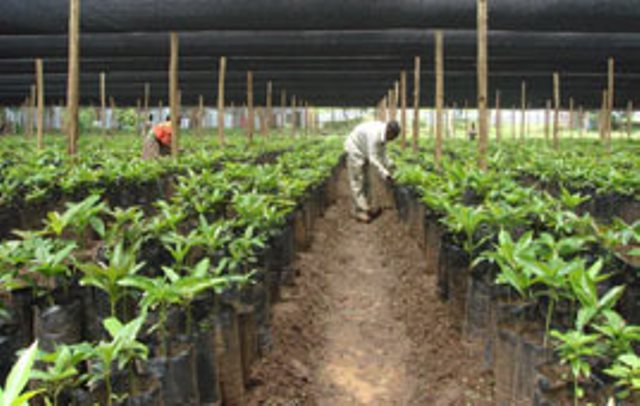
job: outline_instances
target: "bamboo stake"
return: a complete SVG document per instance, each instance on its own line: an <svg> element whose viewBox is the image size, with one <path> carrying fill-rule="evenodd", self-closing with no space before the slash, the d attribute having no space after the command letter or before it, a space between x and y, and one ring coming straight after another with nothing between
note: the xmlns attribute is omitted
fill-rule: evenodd
<svg viewBox="0 0 640 406"><path fill-rule="evenodd" d="M204 124L204 97L203 95L199 95L199 106L197 116L197 124L198 136L202 136L203 132Z"/></svg>
<svg viewBox="0 0 640 406"><path fill-rule="evenodd" d="M247 75L247 110L248 114L247 123L247 134L249 142L252 143L254 134L255 119L254 106L253 78L253 72L248 70Z"/></svg>
<svg viewBox="0 0 640 406"><path fill-rule="evenodd" d="M436 84L435 82L436 92L435 96L436 104L436 142L434 158L436 167L440 168L442 153L443 131L443 115L444 93L444 79L443 46L443 35L442 31L436 31L435 36L435 51L436 73Z"/></svg>
<svg viewBox="0 0 640 406"><path fill-rule="evenodd" d="M79 54L80 46L79 42L80 32L80 0L69 0L69 16L68 75L67 104L68 151L69 154L73 156L77 153L77 141L79 134L79 124L78 120L79 116Z"/></svg>
<svg viewBox="0 0 640 406"><path fill-rule="evenodd" d="M488 89L488 66L487 33L487 19L488 9L487 0L478 0L478 43L477 64L478 86L478 102L479 118L478 129L479 127L478 164L482 170L487 170L487 163L488 125L488 113L487 109Z"/></svg>
<svg viewBox="0 0 640 406"><path fill-rule="evenodd" d="M29 127L28 135L30 139L33 135L34 127L34 121L36 121L36 115L37 93L37 84L30 85L29 111Z"/></svg>
<svg viewBox="0 0 640 406"><path fill-rule="evenodd" d="M612 132L612 115L614 107L615 93L614 85L615 75L615 62L614 58L609 58L608 63L608 84L607 101L606 124L606 135L607 145L610 149L611 146Z"/></svg>
<svg viewBox="0 0 640 406"><path fill-rule="evenodd" d="M602 101L601 108L599 116L599 131L600 137L602 142L606 142L606 113L607 107L608 93L606 89L602 92Z"/></svg>
<svg viewBox="0 0 640 406"><path fill-rule="evenodd" d="M292 116L292 136L296 137L297 123L297 113L296 115L297 100L295 95L293 95L292 98L291 102Z"/></svg>
<svg viewBox="0 0 640 406"><path fill-rule="evenodd" d="M43 65L43 60L39 58L36 61L37 102L37 148L42 150L43 146L44 118L44 88Z"/></svg>
<svg viewBox="0 0 640 406"><path fill-rule="evenodd" d="M144 90L144 121L146 122L149 116L150 112L149 113L150 97L150 83L145 83Z"/></svg>
<svg viewBox="0 0 640 406"><path fill-rule="evenodd" d="M220 147L224 147L225 143L225 122L224 118L225 110L225 85L226 63L226 57L222 56L219 61L218 84L217 114L218 140Z"/></svg>
<svg viewBox="0 0 640 406"><path fill-rule="evenodd" d="M107 129L106 106L106 74L102 71L99 76L100 80L100 87L101 109L101 114L100 112L102 131L103 135L105 134Z"/></svg>
<svg viewBox="0 0 640 406"><path fill-rule="evenodd" d="M627 118L626 116L627 122L627 138L631 140L632 134L632 127L633 107L633 102L629 99L627 106Z"/></svg>
<svg viewBox="0 0 640 406"><path fill-rule="evenodd" d="M550 140L550 111L552 106L551 101L552 100L546 100L545 112L545 116L544 129L545 140L548 144Z"/></svg>
<svg viewBox="0 0 640 406"><path fill-rule="evenodd" d="M171 153L173 157L177 157L179 149L180 123L180 114L179 97L178 68L179 46L179 40L177 32L171 32L170 37L170 55L169 78L171 122L173 135L171 139Z"/></svg>
<svg viewBox="0 0 640 406"><path fill-rule="evenodd" d="M271 81L270 80L267 84L266 112L267 118L266 124L267 132L271 129L273 125L272 120L273 122L273 86Z"/></svg>
<svg viewBox="0 0 640 406"><path fill-rule="evenodd" d="M570 97L569 102L569 121L570 137L573 138L575 134L574 133L575 127L574 106L574 101L573 97Z"/></svg>
<svg viewBox="0 0 640 406"><path fill-rule="evenodd" d="M524 80L521 85L521 121L520 126L521 124L520 139L522 141L524 141L525 137L526 119L526 83Z"/></svg>
<svg viewBox="0 0 640 406"><path fill-rule="evenodd" d="M496 107L495 105L496 110L495 115L496 113L496 141L499 142L501 141L501 117L500 98L501 94L500 90L496 90Z"/></svg>
<svg viewBox="0 0 640 406"><path fill-rule="evenodd" d="M401 73L401 86L400 84L401 92L401 132L402 148L405 149L406 147L406 138L407 130L406 132L407 120L407 116L406 112L407 106L407 73L404 69Z"/></svg>
<svg viewBox="0 0 640 406"><path fill-rule="evenodd" d="M559 149L559 120L560 98L560 82L559 73L555 72L553 75L553 84L554 106L553 133L553 145L555 149Z"/></svg>
<svg viewBox="0 0 640 406"><path fill-rule="evenodd" d="M418 140L419 136L420 114L419 112L420 108L420 70L421 60L419 56L414 57L414 88L413 111L413 151L416 152L418 151Z"/></svg>

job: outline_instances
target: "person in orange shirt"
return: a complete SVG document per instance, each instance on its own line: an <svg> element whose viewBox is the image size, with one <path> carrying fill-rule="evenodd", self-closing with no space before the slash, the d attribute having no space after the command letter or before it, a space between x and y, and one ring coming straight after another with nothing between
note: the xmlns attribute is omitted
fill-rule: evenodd
<svg viewBox="0 0 640 406"><path fill-rule="evenodd" d="M160 156L167 156L171 154L171 146L173 131L171 121L169 116L167 116L166 121L162 122L151 128L144 141L142 159L154 159Z"/></svg>

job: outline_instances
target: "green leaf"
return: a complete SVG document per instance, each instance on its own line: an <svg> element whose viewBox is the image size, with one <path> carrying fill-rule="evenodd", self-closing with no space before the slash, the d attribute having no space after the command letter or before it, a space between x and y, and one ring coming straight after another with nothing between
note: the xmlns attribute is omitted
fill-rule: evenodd
<svg viewBox="0 0 640 406"><path fill-rule="evenodd" d="M21 355L18 361L13 367L8 375L4 391L0 400L0 405L17 405L19 406L25 403L28 398L24 399L22 403L15 403L21 399L20 395L29 380L31 372L38 350L38 342L36 341ZM36 394L34 393L26 395L34 396Z"/></svg>

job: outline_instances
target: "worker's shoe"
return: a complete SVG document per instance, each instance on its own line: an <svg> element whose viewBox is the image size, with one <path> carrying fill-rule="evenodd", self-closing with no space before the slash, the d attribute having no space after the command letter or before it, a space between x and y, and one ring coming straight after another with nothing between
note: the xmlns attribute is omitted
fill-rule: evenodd
<svg viewBox="0 0 640 406"><path fill-rule="evenodd" d="M368 216L370 217L370 221L374 220L375 219L381 215L382 211L382 209L380 208L374 208L376 209L371 209L367 211Z"/></svg>
<svg viewBox="0 0 640 406"><path fill-rule="evenodd" d="M363 223L370 223L371 221L371 216L366 212L362 212L360 211L353 214L353 215L356 220Z"/></svg>

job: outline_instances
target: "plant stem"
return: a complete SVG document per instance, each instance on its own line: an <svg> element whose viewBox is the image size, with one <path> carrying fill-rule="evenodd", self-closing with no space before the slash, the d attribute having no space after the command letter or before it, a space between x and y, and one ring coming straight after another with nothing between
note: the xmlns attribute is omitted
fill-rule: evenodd
<svg viewBox="0 0 640 406"><path fill-rule="evenodd" d="M107 399L107 405L110 406L112 405L112 387L110 377L111 379L111 374L108 372L105 376L105 384Z"/></svg>
<svg viewBox="0 0 640 406"><path fill-rule="evenodd" d="M166 329L167 313L167 305L161 304L159 312L159 320L160 326L159 324L160 344L160 353L161 357L166 357L168 353L167 342L167 333Z"/></svg>

